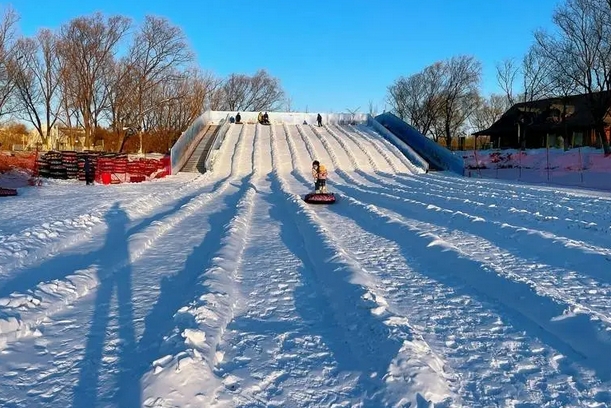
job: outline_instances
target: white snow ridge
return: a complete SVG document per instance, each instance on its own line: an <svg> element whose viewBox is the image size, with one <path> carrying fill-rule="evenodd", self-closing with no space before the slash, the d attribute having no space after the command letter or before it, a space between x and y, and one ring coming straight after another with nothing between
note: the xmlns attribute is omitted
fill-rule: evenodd
<svg viewBox="0 0 611 408"><path fill-rule="evenodd" d="M231 125L215 158L213 171L197 176L184 173L151 183L87 187L69 183L30 189L1 203L0 221L0 407L6 407L430 407L611 407L611 273L610 196L600 193L461 178L444 173L423 173L385 139L365 125ZM329 169L328 189L337 194L338 202L328 206L307 205L301 198L313 188L309 164L317 158Z"/></svg>

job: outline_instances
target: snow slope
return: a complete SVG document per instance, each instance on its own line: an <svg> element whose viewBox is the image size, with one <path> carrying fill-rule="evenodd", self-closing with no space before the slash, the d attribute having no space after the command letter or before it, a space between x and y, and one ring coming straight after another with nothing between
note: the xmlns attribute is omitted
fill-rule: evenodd
<svg viewBox="0 0 611 408"><path fill-rule="evenodd" d="M103 407L369 407L610 406L611 402L611 233L608 212L611 194L460 178L445 174L422 174L394 147L366 126L231 125L212 171L202 176L182 174L149 183L90 187L67 182L26 190L19 196L2 201L0 223L0 406ZM330 187L340 198L334 206L307 206L299 197L311 189L310 162L318 158L330 169Z"/></svg>

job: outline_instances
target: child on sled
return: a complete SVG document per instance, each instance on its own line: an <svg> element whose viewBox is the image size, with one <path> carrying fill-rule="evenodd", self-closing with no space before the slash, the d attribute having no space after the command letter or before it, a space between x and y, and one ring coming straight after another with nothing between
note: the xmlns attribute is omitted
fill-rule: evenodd
<svg viewBox="0 0 611 408"><path fill-rule="evenodd" d="M312 174L314 178L315 182L315 192L318 194L323 193L327 193L326 181L327 177L327 171L324 165L321 165L319 161L315 160L312 164Z"/></svg>

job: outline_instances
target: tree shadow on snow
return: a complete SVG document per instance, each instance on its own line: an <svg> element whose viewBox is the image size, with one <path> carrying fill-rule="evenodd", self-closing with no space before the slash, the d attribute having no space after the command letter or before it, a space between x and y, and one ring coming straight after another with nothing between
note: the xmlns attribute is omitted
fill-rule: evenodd
<svg viewBox="0 0 611 408"><path fill-rule="evenodd" d="M368 293L363 286L349 282L351 276L343 271L335 271L322 260L316 258L325 254L324 242L317 240L307 243L313 246L314 253L309 252L305 245L304 238L294 219L304 215L295 213L288 208L284 198L269 197L270 217L281 226L280 236L285 246L303 262L299 270L302 284L297 287L294 294L296 309L308 328L308 333L319 335L331 351L338 365L337 370L344 373L349 372L358 376L357 390L363 394L354 396L363 399L364 406L384 406L383 395L379 392L385 389L384 377L387 373L392 360L396 357L403 343L403 339L393 338L389 328L381 319L372 314L372 305L363 298ZM276 176L271 176L272 191L282 191ZM307 228L314 228L308 224Z"/></svg>

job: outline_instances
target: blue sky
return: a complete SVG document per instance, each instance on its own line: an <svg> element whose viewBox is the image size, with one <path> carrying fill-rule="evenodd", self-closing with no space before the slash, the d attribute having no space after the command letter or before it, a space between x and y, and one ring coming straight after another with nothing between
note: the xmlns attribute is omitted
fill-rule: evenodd
<svg viewBox="0 0 611 408"><path fill-rule="evenodd" d="M370 99L383 110L387 87L399 76L413 73L436 61L465 53L476 56L483 64L483 89L485 93L497 91L495 64L506 57L521 57L529 47L534 29L551 26L552 13L559 0L388 0L372 1L350 0L283 1L275 0L260 2L209 0L113 0L97 1L75 0L12 0L11 4L21 16L20 27L25 35L33 34L41 27L56 28L73 17L98 11L129 16L138 24L146 14L162 15L183 28L191 43L201 66L221 76L234 72L251 74L260 68L266 68L271 74L280 78L287 93L293 98L293 110L336 112L359 108L366 112Z"/></svg>

